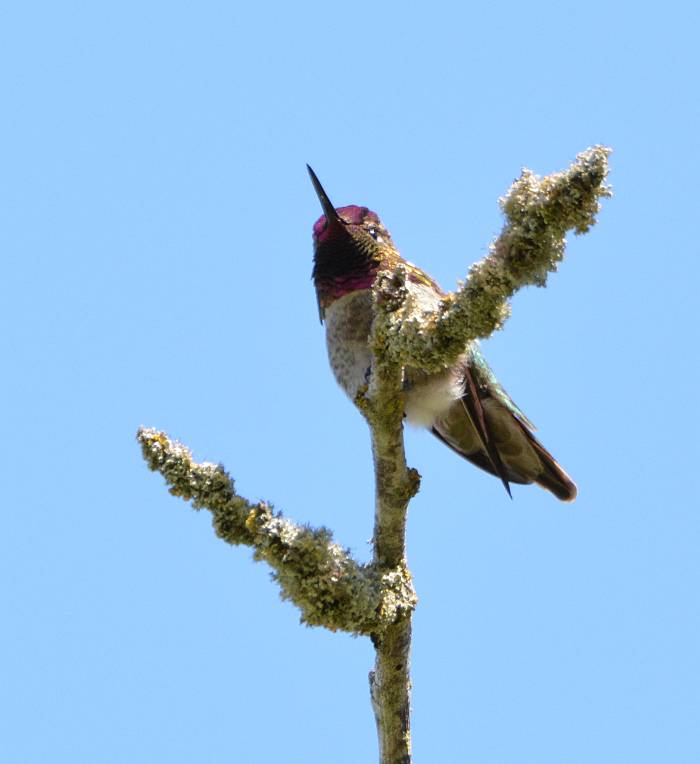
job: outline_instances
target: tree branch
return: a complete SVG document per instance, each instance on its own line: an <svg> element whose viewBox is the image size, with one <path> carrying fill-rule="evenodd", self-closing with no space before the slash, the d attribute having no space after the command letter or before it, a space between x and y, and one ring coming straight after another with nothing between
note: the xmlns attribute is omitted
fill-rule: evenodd
<svg viewBox="0 0 700 764"><path fill-rule="evenodd" d="M374 314L371 342L374 357L369 389L355 400L371 426L376 486L374 560L378 566L405 567L405 526L408 503L419 487L419 474L406 468L403 438L403 367L409 366L429 372L438 372L457 359L471 340L488 337L508 316L507 300L519 288L528 284L545 285L547 275L563 257L566 230L572 228L579 234L589 229L599 208L599 198L611 194L604 185L609 149L596 146L579 155L569 170L540 179L526 169L501 202L507 220L501 233L491 247L489 255L470 269L468 281L458 292L446 296L438 313L418 313L405 286L409 271L401 264L393 273L380 273L373 286ZM410 733L410 674L411 610L375 638L376 662L370 677L371 695L380 744L381 764L409 764L411 756Z"/></svg>
<svg viewBox="0 0 700 764"><path fill-rule="evenodd" d="M216 534L229 544L251 546L256 560L264 560L272 567L274 579L280 584L282 597L291 601L301 610L303 622L358 634L380 634L390 625L415 607L415 597L410 581L401 572L360 564L351 558L350 554L333 541L331 532L325 528L314 529L294 524L264 502L252 503L236 494L234 482L220 465L194 462L188 449L155 429L140 428L137 437L149 468L161 473L170 487L170 493L191 501L195 509L209 509Z"/></svg>
<svg viewBox="0 0 700 764"><path fill-rule="evenodd" d="M375 501L374 557L370 565L359 564L333 540L330 530L293 524L265 502L252 503L235 493L234 483L221 466L194 462L188 449L156 430L140 428L138 438L149 467L162 473L173 494L192 501L194 509L210 509L216 534L229 543L251 546L255 559L268 561L284 597L298 605L305 623L370 636L376 648L375 668L370 674L371 697L378 731L381 764L410 764L410 672L411 615L417 602L406 560L405 534L408 503L420 486L420 475L406 466L403 439L403 369L408 366L435 373L456 360L472 340L487 337L502 325L509 315L508 299L524 285L543 286L563 256L566 231L585 232L594 224L601 198L611 195L606 185L608 148L597 146L582 152L567 170L541 179L526 169L500 202L507 222L485 258L470 268L467 281L457 292L444 296L437 312L418 311L405 286L410 275L404 266L379 274L373 287L374 317L370 342L374 356L369 388L361 391L355 401L370 425L376 482Z"/></svg>
<svg viewBox="0 0 700 764"><path fill-rule="evenodd" d="M608 171L609 147L596 146L581 153L567 170L541 178L525 169L500 203L507 220L500 234L490 247L489 254L470 268L468 278L458 291L445 296L438 311L434 313L418 313L410 298L401 300L399 293L407 275L401 267L392 275L378 280L379 300L391 303L400 300L402 307L386 318L387 325L383 330L388 338L385 348L402 366L409 366L432 372L442 369L457 359L471 340L488 337L505 322L511 312L507 300L521 287L529 285L545 286L548 272L555 271L564 254L566 231L573 229L576 234L586 233L595 222L601 199L612 195L605 183Z"/></svg>
<svg viewBox="0 0 700 764"><path fill-rule="evenodd" d="M420 476L416 470L406 468L403 434L403 368L391 353L386 352L389 339L387 331L392 313L400 307L406 296L406 289L399 288L389 297L379 287L374 290L375 316L370 340L373 352L373 364L369 388L366 395L361 392L356 401L370 425L375 475L374 563L379 570L400 571L402 576L410 579L406 558L405 537L408 502L419 490ZM376 651L375 667L369 676L371 697L379 741L381 764L409 764L411 756L410 720L410 674L411 610L406 610L401 618L388 626L382 634L372 635Z"/></svg>

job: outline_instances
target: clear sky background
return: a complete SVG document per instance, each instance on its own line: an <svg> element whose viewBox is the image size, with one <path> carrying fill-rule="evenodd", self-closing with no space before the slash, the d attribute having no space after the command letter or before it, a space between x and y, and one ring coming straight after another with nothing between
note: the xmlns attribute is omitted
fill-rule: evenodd
<svg viewBox="0 0 700 764"><path fill-rule="evenodd" d="M213 537L209 516L168 495L161 477L146 470L134 437L140 423L161 428L191 446L197 458L224 462L245 497L267 499L296 521L327 525L360 559L368 559L373 516L373 479L367 427L331 378L311 280L311 226L321 212L303 165L311 163L337 205L362 203L379 212L403 253L451 290L501 228L498 200L525 165L541 175L564 168L590 144L610 144L613 189L592 232L569 242L567 258L547 288L519 293L506 328L483 346L495 371L581 489L574 505L563 505L536 487L515 487L511 502L499 482L468 465L424 432L407 432L407 458L423 475L422 489L409 509L409 560L420 597L413 642L413 737L416 762L595 764L700 761L700 509L698 502L697 333L699 121L696 3L533 2L523 3L147 3L33 2L6 4L0 14L0 248L2 259L2 528L0 532L0 735L3 761L21 764L72 762L368 762L376 759L375 729L366 685L374 654L368 641L301 626L294 606L281 602L267 568Z"/></svg>

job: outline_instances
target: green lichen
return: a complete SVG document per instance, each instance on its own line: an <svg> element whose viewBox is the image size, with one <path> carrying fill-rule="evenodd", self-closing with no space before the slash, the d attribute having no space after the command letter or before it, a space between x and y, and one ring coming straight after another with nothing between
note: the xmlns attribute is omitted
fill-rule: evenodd
<svg viewBox="0 0 700 764"><path fill-rule="evenodd" d="M375 669L370 676L371 695L378 729L382 762L410 760L409 654L412 612L418 602L405 560L405 528L408 503L420 486L420 475L406 466L403 444L403 369L408 366L434 373L455 361L474 339L487 337L509 318L509 299L517 289L527 285L543 286L564 255L566 232L585 233L594 223L602 198L611 194L605 185L609 149L597 146L582 153L567 171L540 178L526 169L500 202L507 221L485 258L471 267L466 282L454 293L444 297L437 312L417 312L406 290L407 269L400 264L394 272L380 274L373 285L375 318L370 339L374 360L369 386L359 394L356 402L370 425L376 480L376 501L373 562L364 566L333 540L330 530L294 524L266 502L251 503L236 493L234 482L221 465L194 462L188 449L155 429L140 429L138 436L148 466L162 474L172 494L190 501L195 509L209 509L217 535L230 544L251 546L255 559L269 563L283 596L298 607L305 624L371 636L377 652Z"/></svg>
<svg viewBox="0 0 700 764"><path fill-rule="evenodd" d="M137 436L149 468L162 474L172 494L190 501L195 509L209 509L216 534L229 544L251 546L256 560L268 563L273 571L273 577L280 585L282 598L292 601L300 609L304 623L357 634L379 635L390 625L415 608L416 599L407 570L381 570L373 565L363 565L354 560L349 552L333 541L332 533L328 529L298 525L285 518L266 502L252 503L236 494L233 480L220 465L195 462L188 448L155 430L142 427Z"/></svg>
<svg viewBox="0 0 700 764"><path fill-rule="evenodd" d="M541 178L526 169L500 202L506 221L500 235L492 244L488 255L470 268L467 280L456 292L443 298L439 310L432 314L418 313L406 298L406 269L400 266L393 272L377 279L374 285L377 329L374 336L383 337L384 347L375 346L375 353L380 351L402 364L430 372L438 371L456 360L473 340L486 338L502 327L510 314L508 301L517 290L528 285L545 286L549 273L555 272L564 255L567 230L583 234L590 229L600 208L600 199L612 195L606 184L610 149L597 145L578 155L576 160L567 170Z"/></svg>

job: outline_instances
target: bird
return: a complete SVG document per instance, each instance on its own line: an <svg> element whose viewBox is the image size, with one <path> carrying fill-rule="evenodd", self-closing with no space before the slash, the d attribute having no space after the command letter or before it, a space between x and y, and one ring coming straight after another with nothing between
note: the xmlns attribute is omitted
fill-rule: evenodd
<svg viewBox="0 0 700 764"><path fill-rule="evenodd" d="M488 365L477 341L470 341L456 361L435 374L408 367L403 370L404 418L410 424L428 429L435 437L468 461L500 479L508 494L512 498L511 484L537 484L562 501L574 501L578 487L535 436L535 427L505 391ZM371 377L372 353L369 340L373 316L372 285L379 271L392 271L401 263L405 268L407 289L418 311L436 310L445 294L434 280L422 269L402 258L389 233L376 213L364 206L352 205L335 208L311 167L306 165L323 213L313 225L313 267L312 274L321 322L325 324L327 349L331 368L337 382L353 402Z"/></svg>

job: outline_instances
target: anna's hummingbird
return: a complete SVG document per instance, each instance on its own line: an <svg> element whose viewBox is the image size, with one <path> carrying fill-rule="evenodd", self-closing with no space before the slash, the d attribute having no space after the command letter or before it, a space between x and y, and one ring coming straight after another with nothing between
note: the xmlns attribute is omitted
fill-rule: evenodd
<svg viewBox="0 0 700 764"><path fill-rule="evenodd" d="M565 502L576 498L577 486L533 434L534 427L501 386L486 362L476 342L471 342L457 362L440 373L430 374L411 368L404 368L405 417L409 423L427 428L444 443L477 466L499 477L510 495L510 483L537 483ZM444 294L434 280L419 268L403 259L377 215L367 208L353 205L335 209L312 169L307 166L324 213L313 226L314 260L313 275L321 320L325 322L329 360L336 379L352 401L370 376L372 358L369 339L373 315L371 287L379 270L392 270L401 262L408 272L406 287L420 310L435 310Z"/></svg>

